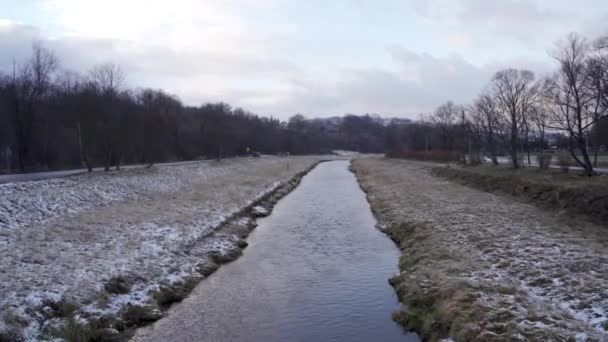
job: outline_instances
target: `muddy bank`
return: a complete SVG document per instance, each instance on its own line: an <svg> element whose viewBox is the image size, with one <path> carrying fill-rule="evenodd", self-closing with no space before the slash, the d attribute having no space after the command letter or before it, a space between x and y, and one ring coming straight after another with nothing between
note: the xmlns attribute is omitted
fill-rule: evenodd
<svg viewBox="0 0 608 342"><path fill-rule="evenodd" d="M592 179L578 175L567 175L559 174L555 171L526 170L516 171L497 169L493 169L487 167L473 168L449 167L436 167L431 170L434 175L445 178L486 191L507 194L521 198L546 208L565 210L568 214L583 215L601 224L608 224L608 189L603 175L601 180L596 178ZM552 178L560 178L565 181L556 180Z"/></svg>
<svg viewBox="0 0 608 342"><path fill-rule="evenodd" d="M390 280L404 306L394 316L395 320L419 333L423 339L433 341L451 337L454 341L600 340L606 337L608 326L608 292L603 285L608 279L607 255L608 241L603 234L603 227L560 218L536 207L446 181L431 175L431 166L414 162L378 158L355 160L353 168L382 228L401 248L400 272Z"/></svg>

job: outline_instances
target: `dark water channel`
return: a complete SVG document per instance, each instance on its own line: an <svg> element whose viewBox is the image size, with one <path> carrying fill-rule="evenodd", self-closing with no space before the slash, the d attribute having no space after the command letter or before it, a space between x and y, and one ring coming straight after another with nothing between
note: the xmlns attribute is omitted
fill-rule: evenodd
<svg viewBox="0 0 608 342"><path fill-rule="evenodd" d="M399 252L392 242L374 226L376 222L364 195L355 178L348 169L349 161L334 161L321 164L305 177L299 187L276 205L271 216L259 221L259 226L248 239L250 244L241 258L227 265L201 283L185 301L172 309L168 317L141 331L136 339L144 341L399 341L419 341L415 335L406 333L391 318L392 312L398 308L398 301L387 279L397 271Z"/></svg>

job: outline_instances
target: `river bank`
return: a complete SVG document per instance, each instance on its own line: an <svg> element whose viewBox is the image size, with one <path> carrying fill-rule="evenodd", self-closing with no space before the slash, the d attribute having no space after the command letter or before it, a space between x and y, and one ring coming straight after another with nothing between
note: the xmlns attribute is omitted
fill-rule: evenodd
<svg viewBox="0 0 608 342"><path fill-rule="evenodd" d="M171 303L182 300L200 280L214 272L218 266L239 256L246 243L243 238L255 227L253 218L267 215L276 201L296 187L302 176L324 157L300 157L280 158L268 157L125 171L101 175L83 175L61 179L0 185L2 200L0 214L0 254L2 258L0 277L1 310L3 314L0 324L0 341L38 340L57 337L74 340L115 339L124 336L135 327L159 319Z"/></svg>
<svg viewBox="0 0 608 342"><path fill-rule="evenodd" d="M608 280L608 243L602 227L586 221L557 217L554 212L496 195L469 188L431 175L432 165L409 161L378 158L356 159L352 165L362 187L366 193L381 227L401 248L400 273L390 280L404 306L394 317L400 323L419 332L424 339L435 340L450 338L456 341L587 340L601 340L606 337L608 326L608 292L604 285Z"/></svg>
<svg viewBox="0 0 608 342"><path fill-rule="evenodd" d="M376 223L366 199L353 174L348 171L349 162L345 160L322 163L304 177L300 185L276 205L271 215L258 220L259 225L248 238L249 246L237 260L223 267L196 287L190 296L170 309L166 317L151 325L138 330L133 340L137 342L192 341L277 341L341 341L364 342L375 340L390 342L419 341L417 335L405 333L401 327L391 320L391 313L400 306L393 290L385 280L396 272L399 251L389 239L374 227Z"/></svg>

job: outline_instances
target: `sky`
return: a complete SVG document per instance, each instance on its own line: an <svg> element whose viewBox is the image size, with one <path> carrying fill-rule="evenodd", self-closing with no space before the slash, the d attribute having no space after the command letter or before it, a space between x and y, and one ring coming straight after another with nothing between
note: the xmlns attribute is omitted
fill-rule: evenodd
<svg viewBox="0 0 608 342"><path fill-rule="evenodd" d="M196 106L206 102L226 102L262 115L285 119L298 112L313 118L354 113L377 113L384 116L415 118L449 100L461 103L471 102L488 82L495 71L508 67L527 68L541 76L551 71L555 65L548 52L556 42L571 32L577 32L591 39L608 33L608 0L254 0L0 0L0 71L10 72L14 61L27 61L34 41L54 51L60 59L62 68L85 73L96 64L110 62L120 65L126 74L129 87L161 88L177 96L186 104Z"/></svg>

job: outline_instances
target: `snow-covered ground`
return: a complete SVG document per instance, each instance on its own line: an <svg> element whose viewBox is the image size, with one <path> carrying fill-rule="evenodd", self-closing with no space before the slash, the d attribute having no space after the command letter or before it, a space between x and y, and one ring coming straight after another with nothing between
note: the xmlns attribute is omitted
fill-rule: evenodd
<svg viewBox="0 0 608 342"><path fill-rule="evenodd" d="M577 340L608 340L608 243L606 228L559 212L543 210L507 197L484 192L430 176L428 164L376 158L356 160L355 167L382 224L386 227L403 224L407 227L414 227L406 238L404 271L401 276L406 292L418 291L419 300L430 300L438 317L451 322L453 331L463 333L454 340L551 340L564 341L571 337Z"/></svg>
<svg viewBox="0 0 608 342"><path fill-rule="evenodd" d="M62 302L77 306L79 312L116 313L129 304L147 303L151 291L163 283L169 284L179 282L200 271L201 263L210 252L225 253L239 242L238 237L229 235L213 236L214 230L230 216L301 171L313 165L320 157L264 157L249 159L229 159L223 161L132 169L120 172L85 174L64 178L31 182L0 184L0 320L0 331L22 330L29 340L38 339L49 319L50 303ZM130 289L123 294L108 293L107 284L117 277L128 280Z"/></svg>

